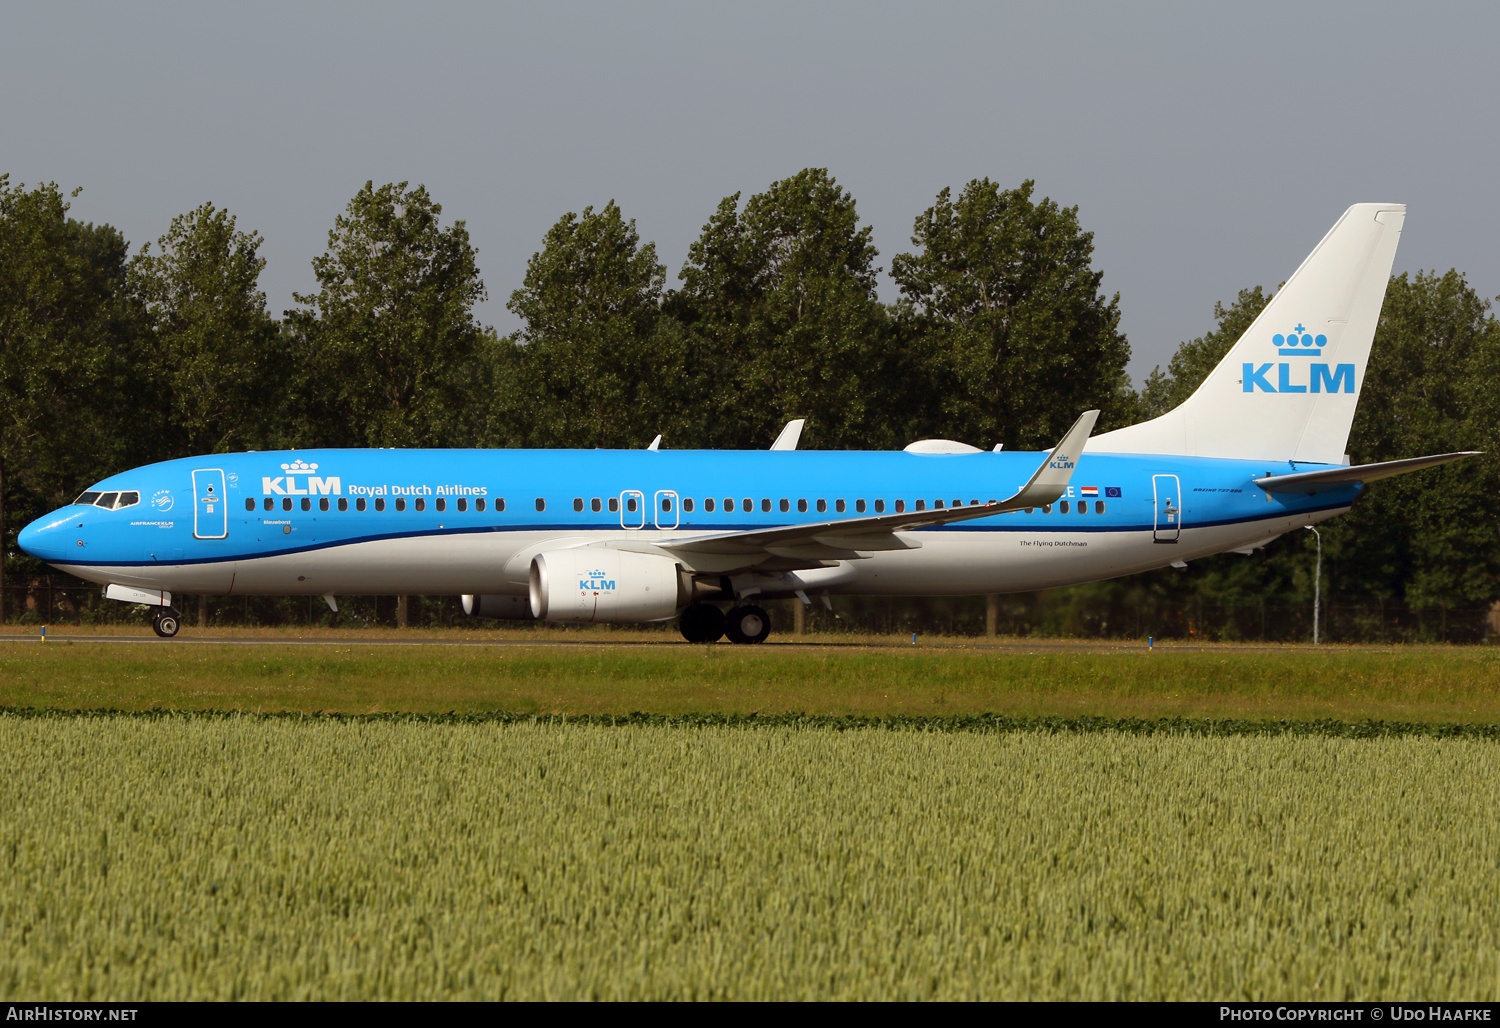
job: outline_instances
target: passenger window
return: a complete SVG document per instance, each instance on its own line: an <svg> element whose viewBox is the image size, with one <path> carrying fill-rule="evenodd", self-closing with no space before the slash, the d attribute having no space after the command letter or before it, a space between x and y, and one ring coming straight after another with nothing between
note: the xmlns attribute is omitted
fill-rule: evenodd
<svg viewBox="0 0 1500 1028"><path fill-rule="evenodd" d="M300 506L302 511L311 511L311 502L310 498L305 497L300 500Z"/></svg>
<svg viewBox="0 0 1500 1028"><path fill-rule="evenodd" d="M457 501L457 510L460 512L466 512L468 507L468 503L466 498L459 498Z"/></svg>
<svg viewBox="0 0 1500 1028"><path fill-rule="evenodd" d="M475 503L475 508L476 512L484 512L486 508L486 500L483 498L476 498ZM496 506L496 511L503 511L503 499Z"/></svg>
<svg viewBox="0 0 1500 1028"><path fill-rule="evenodd" d="M1042 509L1044 514L1048 514L1052 513L1052 504L1045 504Z"/></svg>
<svg viewBox="0 0 1500 1028"><path fill-rule="evenodd" d="M85 491L79 495L74 504L89 505L94 505L101 494L96 491Z"/></svg>
<svg viewBox="0 0 1500 1028"><path fill-rule="evenodd" d="M1105 514L1105 501L1095 501L1095 510L1096 514Z"/></svg>
<svg viewBox="0 0 1500 1028"><path fill-rule="evenodd" d="M340 497L337 502L337 509L341 512L346 512L348 509L348 502L346 498Z"/></svg>
<svg viewBox="0 0 1500 1028"><path fill-rule="evenodd" d="M246 511L253 511L256 505L254 498L246 498Z"/></svg>
<svg viewBox="0 0 1500 1028"><path fill-rule="evenodd" d="M538 497L535 501L535 509L539 512L544 512L546 508L545 499Z"/></svg>
<svg viewBox="0 0 1500 1028"><path fill-rule="evenodd" d="M963 506L961 499L954 499L951 506L955 508L959 508Z"/></svg>
<svg viewBox="0 0 1500 1028"><path fill-rule="evenodd" d="M664 512L670 512L672 509L672 500L667 497L663 497L661 501L661 510Z"/></svg>
<svg viewBox="0 0 1500 1028"><path fill-rule="evenodd" d="M627 512L635 512L637 508L637 503L636 498L632 496L627 498L626 505Z"/></svg>
<svg viewBox="0 0 1500 1028"><path fill-rule="evenodd" d="M735 502L733 498L724 498L723 509L726 512L733 512L735 509Z"/></svg>
<svg viewBox="0 0 1500 1028"><path fill-rule="evenodd" d="M1086 514L1088 511L1088 501L1084 500L1080 500L1078 506L1078 514Z"/></svg>
<svg viewBox="0 0 1500 1028"><path fill-rule="evenodd" d="M395 501L395 508L397 512L404 512L406 509L406 502L404 498L397 498Z"/></svg>
<svg viewBox="0 0 1500 1028"><path fill-rule="evenodd" d="M925 501L920 499L915 501L915 510L920 511L925 510Z"/></svg>
<svg viewBox="0 0 1500 1028"><path fill-rule="evenodd" d="M96 502L96 505L106 509L113 509L116 501L119 495L117 492L106 492L101 494Z"/></svg>
<svg viewBox="0 0 1500 1028"><path fill-rule="evenodd" d="M415 511L420 512L425 511L425 499L421 498L415 498L414 505Z"/></svg>
<svg viewBox="0 0 1500 1028"><path fill-rule="evenodd" d="M707 512L714 512L716 508L715 505L715 500L712 498L706 498L704 502L704 510Z"/></svg>
<svg viewBox="0 0 1500 1028"><path fill-rule="evenodd" d="M583 498L579 497L574 499L573 504L573 508L575 512L582 512L584 508L584 503Z"/></svg>
<svg viewBox="0 0 1500 1028"><path fill-rule="evenodd" d="M742 510L747 513L752 512L753 510L753 501L749 498L742 499Z"/></svg>
<svg viewBox="0 0 1500 1028"><path fill-rule="evenodd" d="M1059 503L1058 507L1060 513L1065 514L1070 513L1070 505L1068 500L1064 500Z"/></svg>
<svg viewBox="0 0 1500 1028"><path fill-rule="evenodd" d="M807 499L799 498L797 502L797 510L800 512L806 512L808 508Z"/></svg>
<svg viewBox="0 0 1500 1028"><path fill-rule="evenodd" d="M682 502L682 508L684 512L692 513L694 509L694 500L691 498L685 498Z"/></svg>
<svg viewBox="0 0 1500 1028"><path fill-rule="evenodd" d="M780 511L784 513L789 512L790 508L789 500L785 498L781 498L779 504Z"/></svg>
<svg viewBox="0 0 1500 1028"><path fill-rule="evenodd" d="M608 500L608 510L612 513L617 512L619 507L619 502L617 497L610 497Z"/></svg>
<svg viewBox="0 0 1500 1028"><path fill-rule="evenodd" d="M377 497L374 502L374 507L376 512L384 512L385 508L385 499L382 497Z"/></svg>
<svg viewBox="0 0 1500 1028"><path fill-rule="evenodd" d="M761 502L761 508L762 512L771 512L771 500L768 498L763 498Z"/></svg>
<svg viewBox="0 0 1500 1028"><path fill-rule="evenodd" d="M845 512L846 508L846 504L844 499L841 498L836 500L835 507L836 512L841 513Z"/></svg>
<svg viewBox="0 0 1500 1028"><path fill-rule="evenodd" d="M1034 512L1034 508L1029 507L1025 508L1025 512L1029 515Z"/></svg>
<svg viewBox="0 0 1500 1028"><path fill-rule="evenodd" d="M446 502L444 498L436 498L434 507L437 512L444 512L446 509Z"/></svg>
<svg viewBox="0 0 1500 1028"><path fill-rule="evenodd" d="M866 501L862 498L855 501L855 511L858 513L865 513L866 509Z"/></svg>
<svg viewBox="0 0 1500 1028"><path fill-rule="evenodd" d="M601 512L602 506L600 498L595 497L591 499L590 506L591 512L597 513Z"/></svg>
<svg viewBox="0 0 1500 1028"><path fill-rule="evenodd" d="M498 497L494 503L494 510L497 512L504 512L506 509L506 502L504 497ZM481 505L480 509L483 509Z"/></svg>
<svg viewBox="0 0 1500 1028"><path fill-rule="evenodd" d="M825 499L820 498L816 502L816 508L818 512L826 512L827 508L827 504Z"/></svg>
<svg viewBox="0 0 1500 1028"><path fill-rule="evenodd" d="M359 512L363 512L366 510L367 504L366 498L362 497L356 498L356 510Z"/></svg>
<svg viewBox="0 0 1500 1028"><path fill-rule="evenodd" d="M330 509L330 503L327 497L319 499L319 510L325 512Z"/></svg>
<svg viewBox="0 0 1500 1028"><path fill-rule="evenodd" d="M282 509L285 513L291 511L293 507L292 501L289 497L282 500Z"/></svg>
<svg viewBox="0 0 1500 1028"><path fill-rule="evenodd" d="M878 514L885 512L885 501L882 499L876 499L874 502L874 512Z"/></svg>
<svg viewBox="0 0 1500 1028"><path fill-rule="evenodd" d="M274 500L268 496L263 502L263 510L270 511L274 509Z"/></svg>

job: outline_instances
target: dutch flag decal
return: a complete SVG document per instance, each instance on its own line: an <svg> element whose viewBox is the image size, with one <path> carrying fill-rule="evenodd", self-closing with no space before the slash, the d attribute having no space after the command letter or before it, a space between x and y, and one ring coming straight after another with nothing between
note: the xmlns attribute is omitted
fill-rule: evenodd
<svg viewBox="0 0 1500 1028"><path fill-rule="evenodd" d="M1083 486L1081 489L1081 495L1085 497L1097 497L1099 494L1099 488L1092 486Z"/></svg>

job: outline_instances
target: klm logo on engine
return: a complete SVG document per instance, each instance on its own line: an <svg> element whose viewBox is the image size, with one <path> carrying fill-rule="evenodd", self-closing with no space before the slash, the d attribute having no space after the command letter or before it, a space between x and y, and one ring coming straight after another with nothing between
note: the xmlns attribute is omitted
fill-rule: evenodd
<svg viewBox="0 0 1500 1028"><path fill-rule="evenodd" d="M341 495L341 477L317 476L318 464L305 462L295 458L291 463L280 465L285 475L276 477L262 476L263 495ZM298 476L305 476L305 488L298 488Z"/></svg>
<svg viewBox="0 0 1500 1028"><path fill-rule="evenodd" d="M586 573L587 577L579 580L579 587L581 591L592 591L597 592L612 591L616 590L616 581L605 578L605 571L595 570Z"/></svg>
<svg viewBox="0 0 1500 1028"><path fill-rule="evenodd" d="M1269 363L1246 363L1242 365L1242 391L1249 394L1258 391L1270 393L1355 393L1355 364L1307 363L1305 375L1299 365L1289 362ZM1327 335L1309 333L1299 323L1291 333L1274 335L1271 340L1279 355L1298 357L1319 357L1328 343Z"/></svg>

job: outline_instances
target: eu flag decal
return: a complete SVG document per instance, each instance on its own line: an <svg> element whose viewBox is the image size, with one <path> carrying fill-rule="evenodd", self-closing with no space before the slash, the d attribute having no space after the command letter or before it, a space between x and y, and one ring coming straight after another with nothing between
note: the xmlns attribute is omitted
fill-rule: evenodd
<svg viewBox="0 0 1500 1028"><path fill-rule="evenodd" d="M1121 487L1105 487L1105 494L1106 498L1121 498Z"/></svg>

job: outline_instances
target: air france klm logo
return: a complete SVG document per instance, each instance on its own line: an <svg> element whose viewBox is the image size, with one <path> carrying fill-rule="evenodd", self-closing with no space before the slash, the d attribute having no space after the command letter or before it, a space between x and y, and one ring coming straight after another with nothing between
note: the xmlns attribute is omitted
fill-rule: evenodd
<svg viewBox="0 0 1500 1028"><path fill-rule="evenodd" d="M606 578L603 570L593 570L586 573L587 577L580 580L579 587L581 591L591 591L598 592L616 590L616 581Z"/></svg>
<svg viewBox="0 0 1500 1028"><path fill-rule="evenodd" d="M1351 363L1333 365L1321 362L1308 363L1304 374L1290 362L1269 363L1246 363L1242 365L1242 391L1249 394L1258 391L1270 393L1355 393L1355 365ZM1308 333L1301 323L1291 333L1273 335L1272 342L1282 356L1319 357L1328 343L1327 335Z"/></svg>
<svg viewBox="0 0 1500 1028"><path fill-rule="evenodd" d="M316 475L318 464L304 462L298 458L289 463L280 465L285 475L274 477L262 476L263 494L288 496L305 495L341 495L341 477L321 477ZM298 488L299 477L305 477L306 488Z"/></svg>

